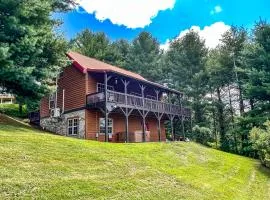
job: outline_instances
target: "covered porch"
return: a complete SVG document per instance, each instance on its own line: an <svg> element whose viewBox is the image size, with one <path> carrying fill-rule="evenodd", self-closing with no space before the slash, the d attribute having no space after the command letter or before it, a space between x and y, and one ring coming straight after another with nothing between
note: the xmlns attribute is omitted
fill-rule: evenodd
<svg viewBox="0 0 270 200"><path fill-rule="evenodd" d="M104 141L108 142L113 139L110 135L110 117L116 114L122 118L122 125L124 125L124 131L114 133L114 140L117 136L119 142L134 142L139 136L141 134L141 142L151 141L151 136L148 138L151 133L153 138L156 137L158 141L164 141L164 136L162 139L162 126L164 126L164 121L169 121L171 126L172 141L175 139L174 123L182 123L182 135L185 136L184 121L191 119L191 110L182 106L183 93L177 91L147 80L140 80L113 72L92 72L88 74L97 81L97 92L86 95L86 109L100 111L101 114L104 120ZM132 130L133 122L130 120L135 117L138 124L141 124L141 133L137 130ZM150 119L155 121L156 131L148 130L147 123Z"/></svg>

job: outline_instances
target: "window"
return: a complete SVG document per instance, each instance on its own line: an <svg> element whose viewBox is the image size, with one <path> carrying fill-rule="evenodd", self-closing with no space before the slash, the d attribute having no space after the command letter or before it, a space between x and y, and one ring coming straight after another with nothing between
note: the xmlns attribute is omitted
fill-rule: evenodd
<svg viewBox="0 0 270 200"><path fill-rule="evenodd" d="M105 85L102 83L97 83L97 92L103 92L105 88ZM114 90L114 87L109 85L107 85L107 89L110 90Z"/></svg>
<svg viewBox="0 0 270 200"><path fill-rule="evenodd" d="M54 93L50 95L49 98L49 109L53 109L55 106L55 98L56 94Z"/></svg>
<svg viewBox="0 0 270 200"><path fill-rule="evenodd" d="M77 135L79 130L79 120L78 118L74 118L72 119L68 119L68 134L71 135Z"/></svg>
<svg viewBox="0 0 270 200"><path fill-rule="evenodd" d="M99 123L99 133L101 134L105 134L105 118L100 118ZM108 134L110 138L112 137L113 129L113 120L110 118L108 118Z"/></svg>

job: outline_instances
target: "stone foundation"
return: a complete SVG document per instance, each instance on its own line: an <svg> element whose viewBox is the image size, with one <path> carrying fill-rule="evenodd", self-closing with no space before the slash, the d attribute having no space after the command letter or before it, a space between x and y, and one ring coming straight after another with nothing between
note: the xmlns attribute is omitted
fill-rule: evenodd
<svg viewBox="0 0 270 200"><path fill-rule="evenodd" d="M73 136L71 137L85 138L85 110L79 110L81 111L76 111L65 114L58 118L54 118L50 117L40 119L40 126L44 129L58 134L61 135L69 136L68 133L68 119L71 118L78 117L79 119L79 131L77 136Z"/></svg>

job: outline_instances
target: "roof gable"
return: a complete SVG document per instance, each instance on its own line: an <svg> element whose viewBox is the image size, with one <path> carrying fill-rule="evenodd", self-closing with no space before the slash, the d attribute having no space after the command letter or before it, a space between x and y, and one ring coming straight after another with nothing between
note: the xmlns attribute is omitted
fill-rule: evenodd
<svg viewBox="0 0 270 200"><path fill-rule="evenodd" d="M155 86L163 89L169 91L179 94L183 94L182 93L178 91L150 81L146 79L140 75L136 73L111 65L93 58L91 58L75 52L68 52L67 55L73 62L73 65L79 70L83 73L85 73L89 71L98 72L113 72L139 80Z"/></svg>
<svg viewBox="0 0 270 200"><path fill-rule="evenodd" d="M67 55L72 61L73 59L73 63L80 71L85 73L87 71L98 71L105 72L103 71L110 72L115 72L137 79L144 81L148 81L145 78L138 74L112 65L106 63L93 58L91 58L75 52L71 52L67 53Z"/></svg>

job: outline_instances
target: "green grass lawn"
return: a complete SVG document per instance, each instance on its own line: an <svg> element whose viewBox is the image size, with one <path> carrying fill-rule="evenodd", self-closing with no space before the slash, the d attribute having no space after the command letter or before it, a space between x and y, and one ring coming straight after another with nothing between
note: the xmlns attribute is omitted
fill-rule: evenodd
<svg viewBox="0 0 270 200"><path fill-rule="evenodd" d="M261 166L259 161L211 149L191 142L126 144L116 144L82 140L53 135L24 126L0 116L0 199L194 199L198 200L203 199L255 199L259 200L270 199L270 172Z"/></svg>

